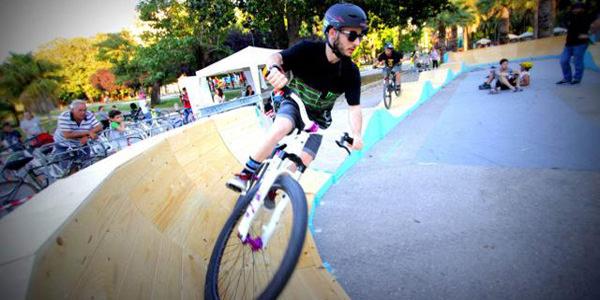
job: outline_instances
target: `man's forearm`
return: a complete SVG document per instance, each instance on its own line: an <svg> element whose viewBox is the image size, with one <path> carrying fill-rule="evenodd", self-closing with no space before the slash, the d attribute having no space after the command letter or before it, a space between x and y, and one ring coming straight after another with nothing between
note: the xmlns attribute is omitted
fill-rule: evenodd
<svg viewBox="0 0 600 300"><path fill-rule="evenodd" d="M63 136L68 139L72 139L81 138L87 136L88 136L90 131L74 132L68 131L70 132L63 132Z"/></svg>
<svg viewBox="0 0 600 300"><path fill-rule="evenodd" d="M349 110L349 114L350 126L352 131L352 135L355 136L361 136L362 132L362 111L360 105L356 105L354 106L350 106Z"/></svg>

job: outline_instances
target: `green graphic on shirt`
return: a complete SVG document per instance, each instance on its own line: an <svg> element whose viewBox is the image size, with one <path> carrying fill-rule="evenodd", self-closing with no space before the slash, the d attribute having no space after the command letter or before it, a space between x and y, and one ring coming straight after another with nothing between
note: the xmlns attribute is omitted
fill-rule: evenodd
<svg viewBox="0 0 600 300"><path fill-rule="evenodd" d="M334 105L336 100L341 94L329 92L325 95L319 91L312 88L300 80L294 77L288 85L295 93L299 95L308 110L317 111L331 110Z"/></svg>

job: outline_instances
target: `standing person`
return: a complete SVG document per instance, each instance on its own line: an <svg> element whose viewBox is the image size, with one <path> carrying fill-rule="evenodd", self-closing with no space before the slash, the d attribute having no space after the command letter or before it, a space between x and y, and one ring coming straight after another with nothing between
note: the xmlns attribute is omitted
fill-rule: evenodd
<svg viewBox="0 0 600 300"><path fill-rule="evenodd" d="M431 55L432 65L433 69L437 69L439 66L439 61L440 57L439 53L435 47L431 49Z"/></svg>
<svg viewBox="0 0 600 300"><path fill-rule="evenodd" d="M219 86L219 89L218 87L214 96L214 102L217 103L221 103L225 101L225 99L223 91Z"/></svg>
<svg viewBox="0 0 600 300"><path fill-rule="evenodd" d="M563 79L555 83L560 84L570 83L574 85L580 83L582 79L584 71L584 65L583 58L588 46L589 41L589 37L588 33L593 20L585 11L585 4L578 2L572 5L571 12L568 18L568 29L565 46L560 58L560 63L563 75ZM571 57L574 57L575 74L573 74L570 63Z"/></svg>
<svg viewBox="0 0 600 300"><path fill-rule="evenodd" d="M20 123L21 128L25 134L27 139L34 137L42 133L42 131L39 118L35 116L31 113L31 112L28 111L24 112L24 116Z"/></svg>
<svg viewBox="0 0 600 300"><path fill-rule="evenodd" d="M180 97L183 107L183 111L184 117L183 115L184 123L186 124L190 121L190 117L194 115L193 114L191 103L189 99L189 96L187 92L187 89L185 87L182 89L183 93Z"/></svg>
<svg viewBox="0 0 600 300"><path fill-rule="evenodd" d="M107 129L109 126L109 117L108 113L104 110L104 106L99 106L97 111L96 115L103 127L103 129Z"/></svg>
<svg viewBox="0 0 600 300"><path fill-rule="evenodd" d="M343 93L349 106L349 123L354 141L351 147L355 150L362 150L362 113L360 105L360 92L361 80L358 68L349 58L359 45L367 30L367 16L360 7L347 3L333 4L325 13L323 29L326 41L304 41L269 57L267 63L269 73L266 79L276 90L287 86L299 96L306 107L307 116L322 129L329 127L332 121L331 112L337 98ZM227 187L238 192L243 191L249 178L253 176L263 160L267 158L278 142L296 128L302 130L306 124L303 123L298 106L295 101L284 99L281 103L275 119L264 140L259 142L258 147L249 157L244 169L227 182ZM321 143L322 135L310 135L305 145L301 158L304 165L308 166L315 157ZM285 72L293 72L293 78L290 82Z"/></svg>
<svg viewBox="0 0 600 300"><path fill-rule="evenodd" d="M386 77L390 71L393 75L394 74L396 82L396 89L399 90L401 81L401 62L403 55L403 53L395 51L392 43L387 43L384 52L378 56L378 64L384 64L384 74Z"/></svg>

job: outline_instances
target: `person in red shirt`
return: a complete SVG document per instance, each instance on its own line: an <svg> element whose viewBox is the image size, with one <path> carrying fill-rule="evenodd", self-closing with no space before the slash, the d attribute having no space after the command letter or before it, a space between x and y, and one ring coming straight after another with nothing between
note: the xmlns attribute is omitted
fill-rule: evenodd
<svg viewBox="0 0 600 300"><path fill-rule="evenodd" d="M185 86L182 90L183 92L180 97L184 110L183 108L184 121L183 119L184 124L186 124L190 122L193 116L193 113L190 100L189 101L189 96L186 89Z"/></svg>

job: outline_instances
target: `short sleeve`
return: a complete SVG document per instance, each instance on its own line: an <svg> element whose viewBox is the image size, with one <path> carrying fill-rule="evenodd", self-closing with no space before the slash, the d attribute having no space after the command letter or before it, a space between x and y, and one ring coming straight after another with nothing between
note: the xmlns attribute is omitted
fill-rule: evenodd
<svg viewBox="0 0 600 300"><path fill-rule="evenodd" d="M353 65L351 71L352 69L348 83L345 90L345 97L348 105L352 106L356 105L360 105L360 95L361 81L360 74L357 67Z"/></svg>
<svg viewBox="0 0 600 300"><path fill-rule="evenodd" d="M293 46L280 52L283 60L283 67L285 71L287 71L295 69L306 60L301 59L307 52L306 50L310 47L308 41L301 41Z"/></svg>

